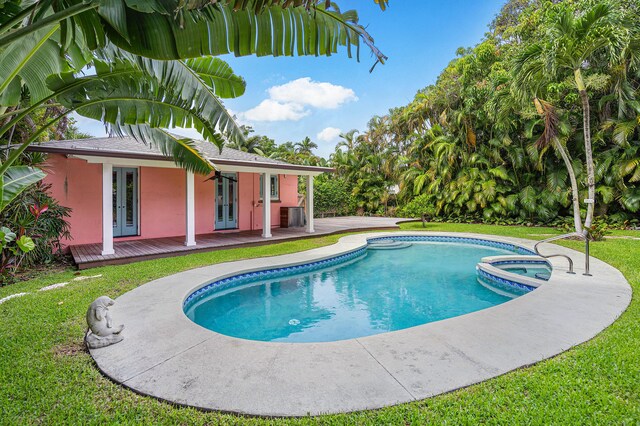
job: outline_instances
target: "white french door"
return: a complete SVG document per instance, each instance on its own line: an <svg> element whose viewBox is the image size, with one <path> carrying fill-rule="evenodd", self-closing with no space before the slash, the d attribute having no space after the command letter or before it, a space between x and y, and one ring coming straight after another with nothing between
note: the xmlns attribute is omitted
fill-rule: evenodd
<svg viewBox="0 0 640 426"><path fill-rule="evenodd" d="M116 237L138 235L138 169L134 168L129 168L113 167L113 236Z"/></svg>
<svg viewBox="0 0 640 426"><path fill-rule="evenodd" d="M237 217L238 213L237 200L237 175L234 173L223 173L214 181L216 188L215 223L215 229L217 230L237 228Z"/></svg>

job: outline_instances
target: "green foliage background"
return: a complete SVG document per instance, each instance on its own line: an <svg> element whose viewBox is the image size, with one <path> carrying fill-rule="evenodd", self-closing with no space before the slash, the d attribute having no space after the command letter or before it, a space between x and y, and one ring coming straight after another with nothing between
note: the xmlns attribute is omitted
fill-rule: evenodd
<svg viewBox="0 0 640 426"><path fill-rule="evenodd" d="M314 210L317 216L321 216L326 214L342 216L354 214L356 210L355 200L351 192L352 191L348 184L344 179L332 177L325 174L317 178L314 183Z"/></svg>
<svg viewBox="0 0 640 426"><path fill-rule="evenodd" d="M351 186L358 205L364 212L376 213L392 194L394 185L399 185L398 214L416 216L431 209L441 218L499 223L555 223L572 214L569 173L556 149L539 143L547 124L536 109L533 101L536 96L554 106L558 121L555 130L559 143L569 151L578 182L580 202L587 197L582 107L571 69L555 69L559 57L574 54L581 46L558 42L557 29L567 13L579 19L592 13L595 5L600 4L610 9L610 44L596 47L581 67L589 95L596 184L596 215L618 223L637 223L640 209L640 32L640 4L630 0L567 0L562 2L547 0L512 0L507 2L481 42L473 48L459 48L457 55L441 73L435 83L420 90L408 105L393 109L385 116L372 118L365 133L349 132L331 157L331 164ZM541 73L529 75L515 66L537 45L541 47Z"/></svg>

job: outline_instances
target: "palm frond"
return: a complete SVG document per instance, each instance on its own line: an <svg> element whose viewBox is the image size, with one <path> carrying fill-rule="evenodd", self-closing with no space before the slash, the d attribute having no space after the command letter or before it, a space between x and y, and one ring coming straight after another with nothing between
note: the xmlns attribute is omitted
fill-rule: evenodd
<svg viewBox="0 0 640 426"><path fill-rule="evenodd" d="M121 137L125 134L131 136L140 141L152 147L157 147L164 155L172 157L176 165L189 171L205 175L214 170L214 166L198 148L192 139L184 137L180 137L163 129L150 127L144 124L138 125L126 125L119 128L117 132ZM222 139L215 144L223 144ZM221 135L217 136L221 139Z"/></svg>
<svg viewBox="0 0 640 426"><path fill-rule="evenodd" d="M596 26L598 22L610 15L612 9L610 5L604 2L595 5L591 8L573 23L576 36L579 38L583 38L587 36L592 28Z"/></svg>
<svg viewBox="0 0 640 426"><path fill-rule="evenodd" d="M541 150L551 145L552 141L558 137L559 133L559 124L560 120L556 108L551 104L541 99L536 98L534 101L538 112L542 117L544 121L544 129L542 133L535 143L536 147Z"/></svg>

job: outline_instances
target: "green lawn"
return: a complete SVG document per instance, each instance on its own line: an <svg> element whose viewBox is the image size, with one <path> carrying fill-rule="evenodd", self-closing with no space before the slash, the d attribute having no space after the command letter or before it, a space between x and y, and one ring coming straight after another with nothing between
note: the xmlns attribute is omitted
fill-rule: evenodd
<svg viewBox="0 0 640 426"><path fill-rule="evenodd" d="M0 307L0 424L91 424L124 423L165 424L270 423L274 421L201 412L194 409L174 407L151 398L139 396L109 381L97 371L82 345L86 307L98 296L107 295L113 298L153 279L183 270L219 262L294 252L334 243L339 235L243 249L236 249L142 262L130 265L105 267L84 271L83 275L103 274L101 278L71 283L65 288L33 294L38 288L74 278L74 271L43 275L36 279L0 288L0 298L19 292L32 292L26 296L8 301ZM494 423L499 424L640 424L640 303L636 295L640 286L640 239L611 239L592 244L592 254L620 269L635 289L631 305L618 321L594 339L557 357L465 389L422 401L370 412L288 420L291 424L304 424L318 421L325 424L433 423L458 424ZM472 232L538 239L557 233L554 229L455 224L428 224L426 230ZM403 224L403 229L423 229L420 223ZM634 236L634 232L614 232L614 236ZM564 242L568 246L580 248L580 243Z"/></svg>

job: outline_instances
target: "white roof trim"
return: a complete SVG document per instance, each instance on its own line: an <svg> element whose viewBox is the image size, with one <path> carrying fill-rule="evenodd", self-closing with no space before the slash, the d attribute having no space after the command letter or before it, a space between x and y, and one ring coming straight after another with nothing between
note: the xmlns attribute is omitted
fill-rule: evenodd
<svg viewBox="0 0 640 426"><path fill-rule="evenodd" d="M116 167L120 166L127 167L154 167L159 168L182 169L172 161L162 160L153 160L125 158L97 156L77 155L69 154L68 157L80 159L86 161L91 164L111 164ZM313 176L317 176L325 172L320 171L298 170L290 168L278 168L278 164L258 165L252 164L248 161L246 166L242 166L222 164L218 164L214 161L212 161L216 169L223 172L234 172L263 173L267 172L288 175Z"/></svg>

